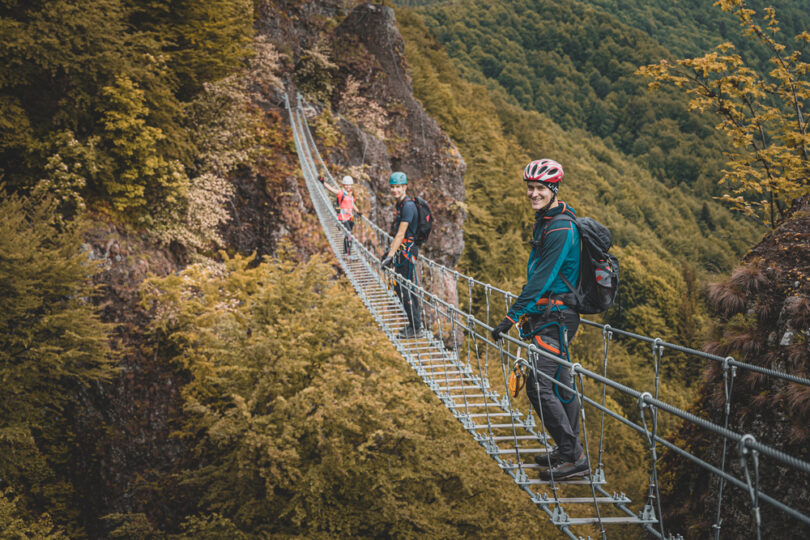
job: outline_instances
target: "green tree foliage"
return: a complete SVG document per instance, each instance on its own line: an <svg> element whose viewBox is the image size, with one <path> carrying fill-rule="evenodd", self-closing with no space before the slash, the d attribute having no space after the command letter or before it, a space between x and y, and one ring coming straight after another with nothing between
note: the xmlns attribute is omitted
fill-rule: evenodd
<svg viewBox="0 0 810 540"><path fill-rule="evenodd" d="M184 0L169 3L154 0L142 1L124 0L130 22L158 44L179 87L179 95L185 99L191 98L202 89L204 83L222 78L230 73L250 52L249 47L253 34L253 0L214 0L203 2Z"/></svg>
<svg viewBox="0 0 810 540"><path fill-rule="evenodd" d="M313 47L302 54L295 67L295 76L296 82L302 92L322 102L329 102L333 89L333 77L332 72L338 68L329 58L330 52L324 43L318 41Z"/></svg>
<svg viewBox="0 0 810 540"><path fill-rule="evenodd" d="M152 279L144 286L144 303L157 315L151 328L157 354L183 368L190 380L183 390L187 420L177 434L190 449L180 468L165 484L179 486L176 492L163 493L175 506L191 508L183 526L163 525L166 530L184 537L226 531L231 537L298 536L380 537L401 536L458 537L471 533L487 536L501 536L524 530L549 530L529 500L498 471L412 373L373 322L345 281L335 281L334 269L318 256L304 263L296 260L282 250L278 257L255 265L250 257L226 258L222 264L194 264L178 275Z"/></svg>
<svg viewBox="0 0 810 540"><path fill-rule="evenodd" d="M567 133L547 117L516 107L500 92L460 80L450 60L428 35L427 29L413 12L399 12L398 19L406 40L409 62L413 69L415 92L425 106L458 145L468 165L465 183L470 216L465 225L466 250L461 264L474 274L501 282L505 279L520 282L525 278L523 264L514 262L516 245L526 254L533 216L525 197L521 174L526 162L539 155L555 156L567 170L560 196L581 214L595 216L610 227L619 246L635 246L644 251L654 253L668 265L672 256L693 261L700 268L714 272L731 267L736 255L742 254L758 235L758 228L733 221L730 214L717 204L708 201L714 225L726 229L718 234L703 233L696 221L705 203L683 190L666 188L642 168L595 138L581 132Z"/></svg>
<svg viewBox="0 0 810 540"><path fill-rule="evenodd" d="M79 4L65 0L26 2L11 0L0 5L0 149L0 173L13 191L28 191L44 177L52 181L47 187L60 189L69 214L88 200L93 207L111 204L115 214L132 224L150 226L187 205L188 176L195 177L193 136L185 114L185 103L194 98L206 82L217 80L238 69L249 52L247 45L253 37L251 0L219 0L212 2L132 2L125 0L93 0Z"/></svg>
<svg viewBox="0 0 810 540"><path fill-rule="evenodd" d="M651 36L677 57L698 56L713 48L721 42L730 41L739 49L747 60L766 66L770 55L765 48L759 47L740 32L732 17L715 8L716 0L686 0L675 2L664 0L588 0L589 4L604 10L627 24L639 29ZM786 35L796 35L810 25L810 12L800 0L753 0L746 3L757 9L772 6L781 14Z"/></svg>
<svg viewBox="0 0 810 540"><path fill-rule="evenodd" d="M466 1L433 3L419 10L435 37L444 45L463 75L472 81L503 88L522 108L539 112L551 118L565 130L582 129L605 140L609 145L637 158L658 179L671 186L687 186L701 194L717 194L716 173L720 169L725 141L694 113L684 108L685 98L676 91L651 95L646 91L644 80L635 73L637 67L669 56L668 52L647 34L622 22L607 11L594 9L589 3L554 0L507 0L483 3Z"/></svg>
<svg viewBox="0 0 810 540"><path fill-rule="evenodd" d="M103 186L106 197L116 210L136 222L141 222L149 216L150 207L163 202L174 205L187 196L188 180L180 163L176 161L168 162L158 152L158 144L165 136L159 128L148 126L146 120L147 109L144 102L144 92L135 86L131 80L125 77L118 77L113 85L102 88L102 134L99 142L110 151L110 156L116 166Z"/></svg>
<svg viewBox="0 0 810 540"><path fill-rule="evenodd" d="M3 529L3 536L7 538L34 538L46 540L60 540L69 538L61 531L55 527L49 516L45 515L35 518L31 517L17 505L21 502L19 498L14 496L10 489L5 489L0 495L0 525Z"/></svg>
<svg viewBox="0 0 810 540"><path fill-rule="evenodd" d="M5 486L11 486L19 497L3 498L4 514L12 503L26 517L36 516L46 511L72 535L80 532L68 464L77 447L71 424L74 411L88 385L107 379L111 374L108 357L107 326L100 321L92 302L93 290L89 280L98 269L82 246L82 228L75 222L64 229L53 225L54 203L48 199L26 199L11 194L0 201L0 374L4 388L0 401L0 476Z"/></svg>
<svg viewBox="0 0 810 540"><path fill-rule="evenodd" d="M717 51L699 58L680 60L671 64L665 61L642 68L640 72L654 79L650 87L657 88L664 82L686 90L691 97L689 108L717 113L723 119L717 127L734 142L721 183L727 184L731 193L723 195L735 208L775 225L777 213L781 217L797 197L810 192L810 137L806 104L810 96L810 64L803 49L810 43L810 32L805 31L794 38L802 47L792 51L776 39L780 28L773 8L765 9L764 28L755 21L755 13L740 0L719 1L721 9L736 14L745 33L763 44L772 54L770 71L758 70L748 66L730 43L721 44Z"/></svg>

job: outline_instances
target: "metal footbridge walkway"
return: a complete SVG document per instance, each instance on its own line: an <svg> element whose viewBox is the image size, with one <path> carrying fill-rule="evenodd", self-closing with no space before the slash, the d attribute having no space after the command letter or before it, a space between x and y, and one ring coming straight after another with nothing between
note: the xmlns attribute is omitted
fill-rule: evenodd
<svg viewBox="0 0 810 540"><path fill-rule="evenodd" d="M490 316L500 317L517 296L420 256L414 283L381 269L378 255L390 245L391 237L363 215L358 217L352 235L339 226L331 196L318 181L318 168L334 183L312 136L300 96L293 105L284 96L301 168L318 217L341 267L365 305L401 355L498 466L512 479L568 538L623 536L621 526L642 527L648 534L662 539L680 537L663 524L658 476L659 449L665 448L703 468L717 484L716 523L704 534L719 539L722 531L724 487L728 484L744 491L751 505L752 534L760 535L762 505L783 513L786 518L810 525L806 501L783 501L759 488L760 457L803 475L810 474L810 464L757 441L753 435L738 433L728 427L732 390L737 370L752 370L766 377L776 377L792 383L810 386L810 380L669 343L582 319L583 333L589 326L601 332L603 356L599 373L568 362L508 336L500 343L492 342ZM539 470L554 444L524 398L513 398L509 388L510 373L531 370L530 355L543 355L571 371L574 387L559 386L577 394L579 404L581 439L591 469L590 473L564 480L541 480ZM717 425L658 399L665 350L720 363L724 373L725 425ZM624 493L612 491L604 461L606 422L620 422L639 434L648 452L649 479L645 501L634 504ZM609 351L614 336L645 342L650 346L652 373L649 389L637 390L613 381L608 374ZM722 441L722 459L713 464L662 437L658 426L661 413L697 425ZM394 279L417 296L422 310L425 333L416 339L399 339L397 333L407 325L407 316L392 287ZM606 405L607 391L638 403L638 416L630 419ZM740 475L730 472L730 459L738 459ZM351 255L344 254L344 239L351 241ZM598 421L586 422L586 413L598 415Z"/></svg>

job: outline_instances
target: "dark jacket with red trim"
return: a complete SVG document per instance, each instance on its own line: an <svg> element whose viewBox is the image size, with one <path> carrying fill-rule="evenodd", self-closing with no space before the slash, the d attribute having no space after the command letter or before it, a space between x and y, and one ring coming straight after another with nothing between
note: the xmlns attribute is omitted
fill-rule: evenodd
<svg viewBox="0 0 810 540"><path fill-rule="evenodd" d="M537 212L533 233L533 247L527 263L527 282L520 295L506 316L516 323L522 314L543 314L548 306L547 297L570 292L559 274L564 275L571 283L576 284L578 280L580 260L580 237L575 223L568 220L558 220L549 228L550 219L564 212L576 220L575 211L562 201L558 205L543 213ZM553 309L568 309L563 305L555 305Z"/></svg>

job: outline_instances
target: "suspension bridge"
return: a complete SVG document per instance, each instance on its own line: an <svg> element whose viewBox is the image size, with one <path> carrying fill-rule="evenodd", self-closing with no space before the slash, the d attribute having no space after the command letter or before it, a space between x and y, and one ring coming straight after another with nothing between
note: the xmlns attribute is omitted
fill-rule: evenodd
<svg viewBox="0 0 810 540"><path fill-rule="evenodd" d="M753 435L729 429L732 390L738 371L745 370L810 387L810 379L707 353L582 319L583 331L592 328L601 334L601 367L597 372L561 359L507 335L500 344L492 341L490 316L501 317L517 296L420 256L413 283L380 268L379 254L390 245L392 237L365 216L358 216L351 235L339 225L330 195L318 181L319 168L336 184L314 141L300 95L292 101L284 95L300 165L318 218L343 271L375 320L405 360L495 463L568 538L622 536L621 527L642 527L647 533L662 540L680 538L677 531L668 531L662 518L660 483L658 478L659 452L663 448L705 470L717 487L713 511L717 518L705 536L721 538L725 487L740 488L750 504L752 535L761 538L761 512L780 511L786 519L809 526L808 502L784 500L784 495L766 493L759 484L763 463L810 475L810 464L757 440ZM510 374L533 369L529 355L541 355L571 371L573 387L557 384L578 396L582 443L591 467L589 474L562 480L540 479L538 462L550 455L553 443L525 400L514 397L509 387ZM723 369L724 425L718 425L659 399L664 351L673 351L699 361L716 361ZM626 494L611 489L610 472L606 466L605 434L609 422L618 422L638 434L646 448L649 476L645 500L634 503ZM652 375L649 388L638 390L621 384L609 377L608 365L612 342L617 336L649 346ZM693 424L723 442L720 463L711 463L661 436L658 417L664 412L675 420ZM420 338L400 339L396 334L408 324L406 314L390 284L396 279L419 299L425 331ZM637 402L638 416L632 419L608 406L607 393ZM343 243L347 235L352 244L351 256L344 254ZM598 422L586 423L586 412L598 415ZM731 459L738 459L737 475L730 468ZM537 377L551 377L536 371Z"/></svg>

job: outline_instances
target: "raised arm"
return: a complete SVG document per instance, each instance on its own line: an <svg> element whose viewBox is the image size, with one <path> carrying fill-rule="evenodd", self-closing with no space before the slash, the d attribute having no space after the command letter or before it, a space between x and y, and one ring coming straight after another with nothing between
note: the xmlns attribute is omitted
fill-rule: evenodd
<svg viewBox="0 0 810 540"><path fill-rule="evenodd" d="M329 191L337 195L340 191L340 190L336 188L325 182L325 181L324 177L320 176L319 179L325 188Z"/></svg>

